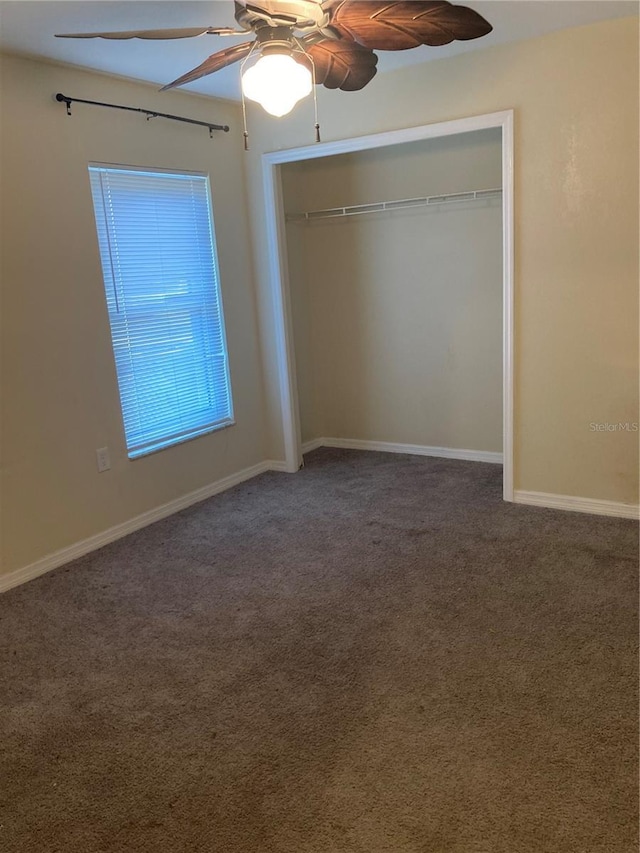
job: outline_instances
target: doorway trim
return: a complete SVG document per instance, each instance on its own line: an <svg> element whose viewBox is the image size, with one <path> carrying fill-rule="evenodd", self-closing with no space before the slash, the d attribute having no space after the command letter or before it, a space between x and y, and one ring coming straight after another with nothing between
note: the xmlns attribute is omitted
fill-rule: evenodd
<svg viewBox="0 0 640 853"><path fill-rule="evenodd" d="M514 456L513 435L514 413L514 197L513 110L497 112L330 142L262 154L262 164L269 273L274 315L277 367L280 385L280 398L286 470L293 473L302 466L302 454L290 292L286 245L286 228L279 166L284 164L361 151L492 128L500 128L502 132L502 212L503 234L503 500L514 501Z"/></svg>

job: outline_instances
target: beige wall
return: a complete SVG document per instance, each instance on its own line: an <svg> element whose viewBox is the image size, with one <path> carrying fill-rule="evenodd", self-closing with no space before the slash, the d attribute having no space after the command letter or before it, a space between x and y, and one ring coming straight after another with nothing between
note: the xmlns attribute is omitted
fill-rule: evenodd
<svg viewBox="0 0 640 853"><path fill-rule="evenodd" d="M238 107L177 93L159 94L151 87L9 56L3 60L1 84L2 310L2 572L8 572L259 461L283 456L278 373L263 210L260 153L310 143L313 138L312 105L306 102L284 121L266 117L250 106L251 153L243 155ZM638 433L592 431L589 424L638 421L638 21L634 18L579 28L381 75L359 94L318 90L323 139L338 139L511 108L515 109L516 259L515 475L517 488L632 503L637 501ZM90 160L205 170L211 175L237 426L133 462L126 458L86 167ZM231 124L234 132L209 140L205 130L79 105L70 119L51 97L57 91L91 99L151 107ZM111 448L112 471L96 473L95 448ZM254 292L245 203L246 177L257 285Z"/></svg>
<svg viewBox="0 0 640 853"><path fill-rule="evenodd" d="M287 238L302 438L305 442L323 436L494 451L502 451L502 242L500 198L304 223L289 222ZM501 187L501 132L489 130L292 164L282 167L285 211L292 212Z"/></svg>
<svg viewBox="0 0 640 853"><path fill-rule="evenodd" d="M158 94L156 88L9 56L2 63L2 392L2 572L8 572L265 459L262 381L246 214L240 117L236 106L178 93ZM128 460L125 448L87 170L89 160L204 171L210 174L237 425L138 460ZM77 104L70 118L52 96L58 91L81 98L148 107L232 126L232 132L209 139L207 129ZM112 470L98 475L94 450L107 445L111 451Z"/></svg>
<svg viewBox="0 0 640 853"><path fill-rule="evenodd" d="M327 141L507 109L515 110L515 313L515 483L519 489L634 503L638 500L638 433L591 431L590 423L636 422L638 411L638 18L628 18L574 29L380 75L359 94L318 90L323 138ZM271 454L281 456L283 443L277 404L279 390L266 267L267 248L263 226L260 153L310 144L314 135L311 103L302 105L287 119L277 120L260 116L259 108L250 110L251 153L249 164L258 277L258 293L266 357L267 400L271 431Z"/></svg>

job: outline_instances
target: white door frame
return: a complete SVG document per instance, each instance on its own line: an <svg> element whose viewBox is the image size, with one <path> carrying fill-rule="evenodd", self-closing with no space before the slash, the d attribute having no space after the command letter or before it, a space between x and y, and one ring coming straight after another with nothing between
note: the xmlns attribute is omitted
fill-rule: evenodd
<svg viewBox="0 0 640 853"><path fill-rule="evenodd" d="M302 457L292 319L286 245L286 229L279 167L283 164L458 134L491 128L501 128L502 134L503 296L503 499L513 502L514 462L513 436L514 326L514 205L513 110L498 112L308 146L262 154L262 161L270 283L273 300L278 374L280 383L281 408L286 470L290 472L298 471L302 463Z"/></svg>

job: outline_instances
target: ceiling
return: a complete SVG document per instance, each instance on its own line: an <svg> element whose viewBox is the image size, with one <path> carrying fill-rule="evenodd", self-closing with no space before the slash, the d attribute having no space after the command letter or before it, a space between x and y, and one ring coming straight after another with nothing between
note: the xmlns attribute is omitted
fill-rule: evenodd
<svg viewBox="0 0 640 853"><path fill-rule="evenodd" d="M247 40L246 36L234 37L201 36L197 38L168 41L143 41L67 40L54 38L54 33L204 26L234 26L233 0L132 0L109 2L102 0L0 0L0 50L55 60L90 69L163 85L201 63L208 55L228 46ZM378 51L380 73L404 66L538 36L555 30L597 22L602 20L639 14L640 0L468 0L462 4L475 9L493 25L493 33L472 42L457 42L441 47L425 47L395 52ZM201 94L233 99L240 98L238 65L234 65L184 87Z"/></svg>

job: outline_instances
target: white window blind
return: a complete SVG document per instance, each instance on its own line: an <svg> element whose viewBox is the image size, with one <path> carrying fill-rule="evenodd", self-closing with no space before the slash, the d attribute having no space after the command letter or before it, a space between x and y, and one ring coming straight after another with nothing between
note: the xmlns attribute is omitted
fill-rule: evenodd
<svg viewBox="0 0 640 853"><path fill-rule="evenodd" d="M89 169L101 259L128 453L131 459L233 423L232 401L208 181L207 176L91 165Z"/></svg>

